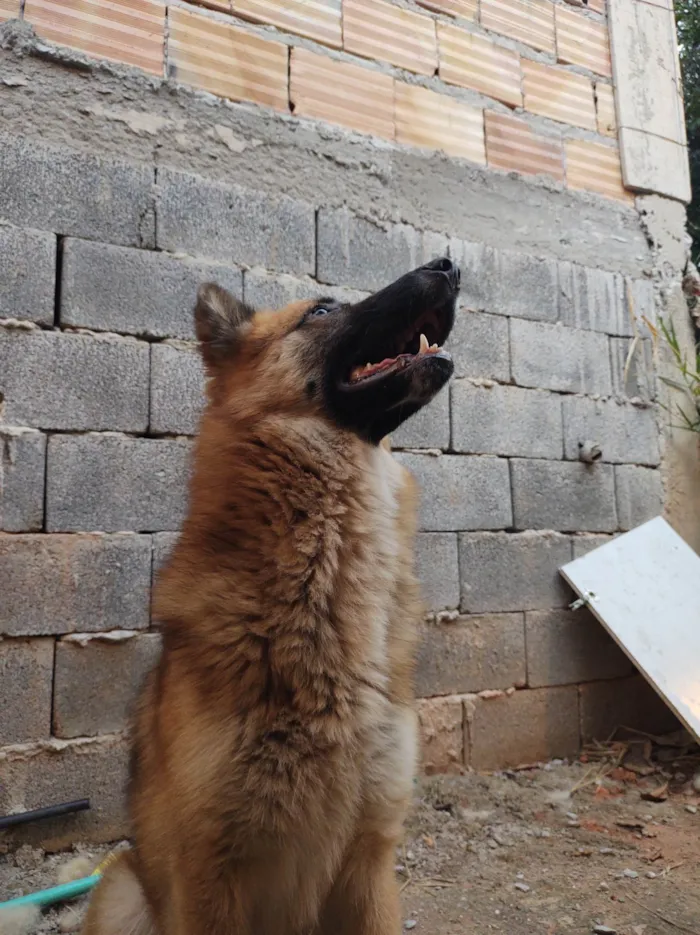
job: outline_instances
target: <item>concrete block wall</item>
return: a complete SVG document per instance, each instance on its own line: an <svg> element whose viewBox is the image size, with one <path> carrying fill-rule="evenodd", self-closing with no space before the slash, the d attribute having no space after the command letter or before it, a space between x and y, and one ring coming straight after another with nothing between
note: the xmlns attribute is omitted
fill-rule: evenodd
<svg viewBox="0 0 700 935"><path fill-rule="evenodd" d="M71 820L23 830L21 838L61 846L81 838L112 838L123 833L128 708L159 647L150 601L153 578L176 538L185 510L188 463L202 401L202 371L193 341L192 309L197 283L212 278L254 305L272 307L321 293L352 301L438 254L448 252L463 268L463 292L451 343L456 379L431 405L395 433L391 444L423 488L416 560L428 612L422 626L417 684L427 772L495 768L575 753L584 739L607 736L618 722L660 731L668 721L665 710L587 612L567 609L571 598L557 567L663 509L665 451L655 354L644 323L658 316L663 270L681 268L682 217L662 214L660 201L639 199L644 221L628 202L579 193L455 160L240 105L57 51L9 22L0 67L0 636L0 814L89 794L94 809ZM581 445L591 440L602 446L602 459L592 466L579 460ZM651 243L671 244L662 256Z"/></svg>
<svg viewBox="0 0 700 935"><path fill-rule="evenodd" d="M184 515L189 456L203 397L202 371L192 338L191 310L198 281L213 278L254 304L347 288L362 296L439 252L449 252L463 264L464 288L451 348L456 360L456 380L431 406L397 431L392 440L399 459L415 474L423 488L417 561L430 616L423 626L418 685L421 707L428 742L425 765L434 769L512 765L515 759L575 753L584 727L595 732L596 707L582 684L631 675L630 665L591 618L565 609L571 597L556 571L591 534L614 534L658 513L662 502L658 432L653 399L612 392L616 343L630 333L626 298L644 285L611 272L491 248L404 225L375 225L351 212L211 183L190 173L161 171L147 184L141 169L123 162L89 159L37 146L19 184L0 194L3 240L26 272L19 284L7 255L0 287L0 390L2 394L2 498L0 546L0 657L3 691L10 700L0 714L0 763L31 755L35 767L56 762L56 749L90 751L90 763L111 765L123 739L129 702L158 649L149 607L152 573L170 548ZM42 211L32 196L40 184L50 196L69 160L81 186L61 204L47 197ZM40 804L41 787L1 783L0 810ZM81 217L81 203L99 179L116 180L103 216ZM434 749L443 742L445 711L460 723L454 762ZM589 439L602 445L602 461L590 467L579 460L579 445ZM7 140L5 159L23 150L22 141ZM527 735L516 745L508 739L527 722ZM144 239L143 217L158 218ZM276 229L274 249L261 232ZM654 386L654 373L644 371L645 385ZM80 780L72 793L87 792Z"/></svg>

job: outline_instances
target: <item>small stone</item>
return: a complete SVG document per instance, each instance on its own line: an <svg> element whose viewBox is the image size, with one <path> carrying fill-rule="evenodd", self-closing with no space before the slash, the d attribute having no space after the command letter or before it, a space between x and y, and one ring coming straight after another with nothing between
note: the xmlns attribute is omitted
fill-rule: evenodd
<svg viewBox="0 0 700 935"><path fill-rule="evenodd" d="M594 924L592 930L595 935L617 935L617 930L611 928L604 925Z"/></svg>
<svg viewBox="0 0 700 935"><path fill-rule="evenodd" d="M615 853L614 849L610 847L601 847L598 852L602 855L611 855Z"/></svg>
<svg viewBox="0 0 700 935"><path fill-rule="evenodd" d="M411 930L415 928L417 924L416 920L411 919L404 921L404 929L407 930Z"/></svg>
<svg viewBox="0 0 700 935"><path fill-rule="evenodd" d="M692 805L685 805L685 810L691 814L696 814L698 810L696 806Z"/></svg>
<svg viewBox="0 0 700 935"><path fill-rule="evenodd" d="M696 792L700 792L700 770L693 776L692 783L692 787Z"/></svg>
<svg viewBox="0 0 700 935"><path fill-rule="evenodd" d="M526 893L530 891L530 886L522 882L516 882L514 885L516 889L522 892Z"/></svg>
<svg viewBox="0 0 700 935"><path fill-rule="evenodd" d="M645 875L647 879L655 879L657 875L655 872L651 871L647 871Z"/></svg>
<svg viewBox="0 0 700 935"><path fill-rule="evenodd" d="M601 882L599 885L598 889L602 891L609 891L610 887L608 886L610 885L605 882Z"/></svg>
<svg viewBox="0 0 700 935"><path fill-rule="evenodd" d="M567 821L567 826L573 828L580 828L581 826L579 821L572 820L568 820L570 821Z"/></svg>
<svg viewBox="0 0 700 935"><path fill-rule="evenodd" d="M14 862L16 867L25 871L33 870L39 867L43 863L44 857L44 851L28 845L21 845L14 854Z"/></svg>
<svg viewBox="0 0 700 935"><path fill-rule="evenodd" d="M521 880L525 879L524 878L524 873L520 872L516 873L516 879Z"/></svg>
<svg viewBox="0 0 700 935"><path fill-rule="evenodd" d="M567 811L566 816L570 821L578 821L578 814L573 812L568 812Z"/></svg>
<svg viewBox="0 0 700 935"><path fill-rule="evenodd" d="M554 808L559 807L563 807L566 803L570 802L571 797L569 789L563 790L556 790L548 794L548 800L550 807Z"/></svg>
<svg viewBox="0 0 700 935"><path fill-rule="evenodd" d="M631 869L625 869L623 872L623 876L630 879L634 879L638 878L639 874L635 871Z"/></svg>

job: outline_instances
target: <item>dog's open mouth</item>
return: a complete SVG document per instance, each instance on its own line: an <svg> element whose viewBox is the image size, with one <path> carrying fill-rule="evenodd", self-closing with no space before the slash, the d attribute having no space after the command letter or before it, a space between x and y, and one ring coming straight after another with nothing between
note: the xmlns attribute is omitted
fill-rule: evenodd
<svg viewBox="0 0 700 935"><path fill-rule="evenodd" d="M383 346L366 349L359 360L353 363L344 381L349 386L354 386L401 370L432 357L449 358L449 354L443 350L442 344L449 333L450 327L449 313L444 309L432 309L412 323L398 339L393 339L382 342Z"/></svg>

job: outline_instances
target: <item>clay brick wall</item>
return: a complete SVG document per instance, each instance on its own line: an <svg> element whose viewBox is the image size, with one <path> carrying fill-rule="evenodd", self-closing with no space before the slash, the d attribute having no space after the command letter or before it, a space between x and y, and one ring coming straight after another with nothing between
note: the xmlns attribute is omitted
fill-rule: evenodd
<svg viewBox="0 0 700 935"><path fill-rule="evenodd" d="M503 171L545 175L569 187L630 201L621 178L605 0L592 0L574 7L546 0L419 0L413 4L387 0L211 0L166 3L162 0L24 0L23 16L41 38L176 80L235 101L248 101L283 112L323 120L398 143L434 149ZM0 19L20 14L20 0L1 0Z"/></svg>
<svg viewBox="0 0 700 935"><path fill-rule="evenodd" d="M0 813L91 795L93 812L37 831L54 844L122 833L128 707L159 646L150 604L152 578L174 541L184 513L188 460L202 402L202 372L193 342L191 310L198 281L213 278L254 305L269 306L328 292L353 300L446 251L463 269L462 301L451 342L456 380L434 403L395 433L392 446L423 487L417 562L426 603L417 684L426 771L490 769L577 753L582 741L625 723L661 730L668 714L587 611L573 612L557 567L664 509L666 445L655 354L649 325L665 307L682 260L683 206L652 195L635 198L621 183L605 11L600 2L581 9L541 0L441 0L416 4L371 0L214 0L202 5L154 0L0 0L4 47L0 59ZM604 454L594 467L579 461L579 445L596 440Z"/></svg>

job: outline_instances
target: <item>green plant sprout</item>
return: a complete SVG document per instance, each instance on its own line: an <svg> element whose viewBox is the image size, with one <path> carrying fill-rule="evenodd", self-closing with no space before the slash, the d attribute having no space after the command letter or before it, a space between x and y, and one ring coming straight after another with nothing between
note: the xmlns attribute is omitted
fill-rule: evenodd
<svg viewBox="0 0 700 935"><path fill-rule="evenodd" d="M664 406L668 411L677 412L681 418L681 423L678 427L700 434L700 344L696 345L694 351L694 357L689 360L686 354L681 348L673 321L667 324L661 318L658 325L662 335L672 352L678 373L679 379L660 377L664 383L682 393L693 405L695 413L694 417L688 414L681 405L677 402L674 409L670 407Z"/></svg>

